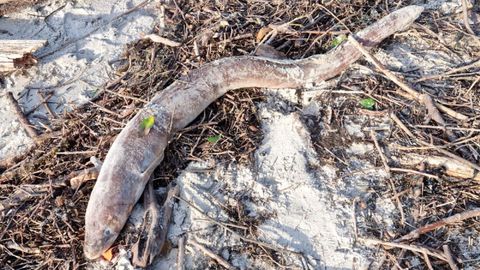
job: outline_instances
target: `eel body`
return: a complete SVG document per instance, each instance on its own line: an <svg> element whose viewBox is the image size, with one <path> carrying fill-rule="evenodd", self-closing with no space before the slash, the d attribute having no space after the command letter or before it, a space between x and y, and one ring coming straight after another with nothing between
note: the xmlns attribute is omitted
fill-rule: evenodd
<svg viewBox="0 0 480 270"><path fill-rule="evenodd" d="M207 64L191 72L181 79L176 81L159 93L128 123L115 140L108 152L89 200L85 218L85 235L84 252L87 258L92 259L97 258L113 244L127 220L135 204L139 199L153 171L163 159L164 151L171 135L191 122L211 103L230 90L253 87L272 88L300 88L310 86L336 76L359 58L362 54L348 41L322 55L315 55L301 60L277 60L252 56L227 57ZM367 48L372 48L386 38L395 33L407 29L424 9L418 6L408 6L394 12L355 34L356 39ZM147 134L141 131L142 120L154 115L154 125Z"/></svg>

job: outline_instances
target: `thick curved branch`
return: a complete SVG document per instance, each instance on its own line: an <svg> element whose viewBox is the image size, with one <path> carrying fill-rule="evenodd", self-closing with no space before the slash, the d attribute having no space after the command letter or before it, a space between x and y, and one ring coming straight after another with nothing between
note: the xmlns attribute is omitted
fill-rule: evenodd
<svg viewBox="0 0 480 270"><path fill-rule="evenodd" d="M250 56L244 56L224 58L205 65L172 84L153 98L125 127L112 145L107 155L94 188L87 208L84 251L87 258L96 258L112 245L125 223L134 205L140 197L151 174L161 161L169 139L174 132L184 127L197 117L209 104L230 90L253 87L278 88L299 88L312 85L336 76L362 55L350 42L346 42L324 55L316 55L302 60L279 60ZM394 33L406 29L423 11L423 7L409 6L394 12L355 35L365 48L371 48ZM146 119L152 119L153 116L154 122L147 132L141 128Z"/></svg>

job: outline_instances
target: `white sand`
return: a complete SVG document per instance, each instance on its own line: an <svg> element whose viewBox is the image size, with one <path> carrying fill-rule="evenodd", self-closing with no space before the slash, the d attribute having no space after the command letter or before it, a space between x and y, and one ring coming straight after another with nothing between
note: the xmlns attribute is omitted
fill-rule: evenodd
<svg viewBox="0 0 480 270"><path fill-rule="evenodd" d="M24 111L28 111L37 105L40 101L37 91L54 91L55 95L50 101L54 103L50 106L55 111L60 112L86 102L107 82L111 80L119 58L125 48L125 44L140 38L143 33L149 33L152 29L159 12L151 8L153 4L138 9L124 16L123 14L143 1L138 0L124 1L109 0L95 1L51 1L38 9L31 8L0 18L0 39L47 39L49 43L35 54L41 57L38 66L28 69L24 75L18 72L6 78L6 84L0 90L0 159L4 158L9 155L21 152L31 142L12 114L6 113L12 110L3 95L7 91L12 91L17 99L21 93L22 97L19 101ZM40 121L47 123L44 119L49 117L42 105L30 118L33 123Z"/></svg>

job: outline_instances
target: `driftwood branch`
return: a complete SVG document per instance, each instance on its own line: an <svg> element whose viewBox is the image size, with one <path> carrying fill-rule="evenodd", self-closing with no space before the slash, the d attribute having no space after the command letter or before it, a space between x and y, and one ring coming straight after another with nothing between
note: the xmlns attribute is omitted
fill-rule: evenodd
<svg viewBox="0 0 480 270"><path fill-rule="evenodd" d="M244 56L224 58L205 65L191 72L156 95L125 127L111 146L90 198L85 217L85 241L84 250L86 257L92 259L97 258L112 245L125 224L134 205L140 197L153 171L163 159L163 153L172 134L186 126L200 114L208 105L227 92L232 90L253 87L276 88L301 88L319 83L338 75L363 55L349 40L324 55L315 55L305 59L295 60L281 60L250 56ZM418 6L408 6L392 13L356 34L365 48L372 48L389 36L410 26L424 9ZM144 120L153 118L155 122L148 133L140 129Z"/></svg>

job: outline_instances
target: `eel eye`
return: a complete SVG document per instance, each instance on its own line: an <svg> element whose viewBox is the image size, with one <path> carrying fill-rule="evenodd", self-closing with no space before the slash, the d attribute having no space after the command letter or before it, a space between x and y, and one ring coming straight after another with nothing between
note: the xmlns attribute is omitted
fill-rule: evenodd
<svg viewBox="0 0 480 270"><path fill-rule="evenodd" d="M105 238L107 238L111 236L112 234L112 232L110 228L106 228L103 233Z"/></svg>

